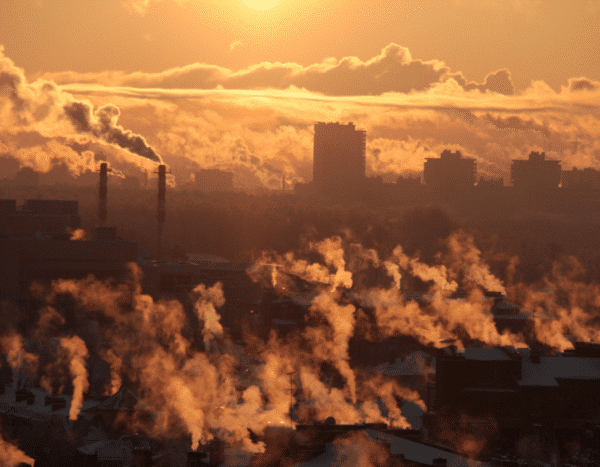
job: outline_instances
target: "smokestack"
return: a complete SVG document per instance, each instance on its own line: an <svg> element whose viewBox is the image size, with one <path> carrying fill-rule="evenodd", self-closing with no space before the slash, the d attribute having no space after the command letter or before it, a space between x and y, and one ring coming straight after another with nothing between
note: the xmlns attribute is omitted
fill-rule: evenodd
<svg viewBox="0 0 600 467"><path fill-rule="evenodd" d="M103 162L100 166L100 171L99 194L99 217L100 225L104 225L106 223L107 211L107 174L109 170L107 166L107 163Z"/></svg>
<svg viewBox="0 0 600 467"><path fill-rule="evenodd" d="M158 192L157 217L158 221L157 226L157 249L156 260L162 260L162 233L165 220L166 200L165 202L166 188L166 166L162 164L158 168Z"/></svg>

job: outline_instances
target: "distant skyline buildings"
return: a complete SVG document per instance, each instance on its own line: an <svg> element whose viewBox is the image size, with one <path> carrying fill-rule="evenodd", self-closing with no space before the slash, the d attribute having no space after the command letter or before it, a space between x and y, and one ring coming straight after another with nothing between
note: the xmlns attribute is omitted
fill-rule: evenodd
<svg viewBox="0 0 600 467"><path fill-rule="evenodd" d="M366 150L366 132L362 130L357 130L352 122L346 124L317 122L314 127L313 180L315 187L320 191L334 191L356 184L363 184L365 180Z"/></svg>
<svg viewBox="0 0 600 467"><path fill-rule="evenodd" d="M399 175L396 185L414 189L423 186L441 192L460 192L476 186L488 189L497 189L505 186L536 191L561 188L576 189L600 189L600 172L593 168L562 170L560 160L547 158L545 152L532 151L526 159L512 159L509 179L497 178L490 179L477 174L477 162L475 158L463 156L460 150L453 151L446 149L441 152L440 157L428 157L424 160L422 182L406 184L406 179ZM313 181L310 185L319 193L356 193L364 188L372 194L377 192L379 185L389 187L394 184L383 183L381 177L366 177L366 131L357 129L352 122L345 124L337 122L317 122L314 127Z"/></svg>
<svg viewBox="0 0 600 467"><path fill-rule="evenodd" d="M561 170L560 161L557 160L547 159L545 153L532 151L527 160L516 159L512 161L511 170L511 182L514 187L520 189L534 189L539 190L557 188L561 182Z"/></svg>
<svg viewBox="0 0 600 467"><path fill-rule="evenodd" d="M445 150L441 153L440 158L425 158L423 177L425 185L438 189L462 189L474 186L476 178L476 166L475 159L462 156L460 151L453 152L449 150Z"/></svg>

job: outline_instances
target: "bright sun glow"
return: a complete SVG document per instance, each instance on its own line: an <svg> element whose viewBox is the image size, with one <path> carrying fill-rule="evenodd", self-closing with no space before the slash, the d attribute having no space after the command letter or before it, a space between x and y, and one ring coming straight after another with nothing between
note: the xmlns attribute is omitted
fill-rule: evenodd
<svg viewBox="0 0 600 467"><path fill-rule="evenodd" d="M265 10L270 9L274 7L278 4L280 0L242 0L243 3L250 8L257 10Z"/></svg>

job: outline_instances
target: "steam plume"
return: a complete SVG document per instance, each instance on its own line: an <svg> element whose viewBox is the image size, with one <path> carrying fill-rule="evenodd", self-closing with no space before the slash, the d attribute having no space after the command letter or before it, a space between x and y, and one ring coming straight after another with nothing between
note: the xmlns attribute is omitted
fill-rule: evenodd
<svg viewBox="0 0 600 467"><path fill-rule="evenodd" d="M114 144L133 153L146 158L157 163L162 164L162 159L143 137L121 127L117 122L120 112L119 108L112 104L105 105L95 110L93 110L90 104L79 101L75 101L67 104L63 107L65 114L78 132L83 133L90 134L111 144Z"/></svg>
<svg viewBox="0 0 600 467"><path fill-rule="evenodd" d="M17 448L17 447L9 443L0 437L0 464L7 467L17 467L19 464L24 463L29 465L33 467L35 462L34 459L28 456Z"/></svg>
<svg viewBox="0 0 600 467"><path fill-rule="evenodd" d="M65 137L70 130L64 124L65 117L78 133L91 135L105 142L119 147L133 154L161 164L163 160L142 136L125 129L116 123L121 112L115 105L109 104L94 110L89 102L75 100L73 96L63 91L53 82L40 80L30 83L26 79L23 70L16 67L10 59L4 56L2 47L0 50L0 113L3 117L3 123L0 128L12 133L20 131L34 131L46 138ZM57 157L62 156L58 152ZM65 158L68 164L69 159Z"/></svg>
<svg viewBox="0 0 600 467"><path fill-rule="evenodd" d="M205 347L208 351L211 341L215 338L221 338L223 334L223 328L220 323L220 318L218 315L215 307L220 307L224 305L225 301L221 283L217 282L213 287L208 288L202 283L192 290L195 293L200 295L195 304L195 308L199 319L204 322L203 336Z"/></svg>
<svg viewBox="0 0 600 467"><path fill-rule="evenodd" d="M69 368L73 379L73 395L69 415L69 420L77 420L81 408L83 404L83 397L89 386L87 371L85 367L85 359L88 355L88 350L83 340L79 336L75 336L68 338L60 338L60 345L68 351L70 358Z"/></svg>

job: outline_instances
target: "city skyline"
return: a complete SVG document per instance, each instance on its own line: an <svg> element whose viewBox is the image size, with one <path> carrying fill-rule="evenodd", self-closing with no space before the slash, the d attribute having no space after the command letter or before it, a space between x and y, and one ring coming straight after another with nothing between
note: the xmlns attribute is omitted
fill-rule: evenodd
<svg viewBox="0 0 600 467"><path fill-rule="evenodd" d="M599 465L600 311L600 0L406 0L401 2L335 0L3 0L0 11L0 464L10 466L123 466L337 467Z"/></svg>
<svg viewBox="0 0 600 467"><path fill-rule="evenodd" d="M0 150L46 172L51 158L69 159L71 167L85 167L85 149L118 159L115 149L96 128L82 128L73 122L77 106L65 113L63 102L87 102L91 120L105 120L143 137L181 182L200 169L232 170L236 186L278 188L284 173L289 183L312 180L313 124L319 121L352 122L367 133L366 174L388 177L422 170L423 161L448 149L476 159L479 172L487 177L509 178L510 162L538 150L562 162L563 168L600 168L599 108L600 76L592 64L598 62L600 15L600 1L582 1L573 6L530 1L463 1L450 4L422 1L384 7L375 3L349 7L342 15L339 2L305 3L304 10L292 0L282 1L270 9L258 11L234 1L217 6L207 1L110 1L102 8L89 2L29 1L9 11L10 1L1 6L0 44L4 45L2 70L6 75L4 87L20 82L19 96L27 97L30 119L4 98L1 109L13 118L4 119L0 131ZM471 36L487 27L483 38L496 39L493 47L485 47ZM292 28L312 20L316 36L305 38L306 28ZM134 156L132 164L155 170ZM48 88L43 82L55 83L59 88ZM70 20L73 28L58 28ZM383 20L381 28L367 26ZM63 46L46 49L61 40ZM55 111L45 111L51 101ZM27 33L27 42L16 39ZM128 33L139 40L125 40ZM168 45L176 54L166 53ZM356 14L351 23L346 16Z"/></svg>

